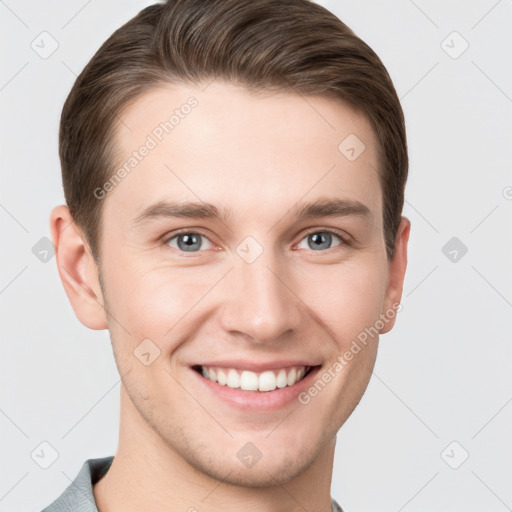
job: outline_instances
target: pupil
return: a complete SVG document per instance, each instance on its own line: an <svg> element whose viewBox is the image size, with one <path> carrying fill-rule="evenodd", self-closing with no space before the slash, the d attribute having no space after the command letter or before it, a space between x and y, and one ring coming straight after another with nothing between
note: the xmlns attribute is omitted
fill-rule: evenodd
<svg viewBox="0 0 512 512"><path fill-rule="evenodd" d="M325 248L329 248L330 243L332 236L328 233L322 233L318 234L315 234L311 235L311 239L313 240L313 244L312 249Z"/></svg>
<svg viewBox="0 0 512 512"><path fill-rule="evenodd" d="M178 244L181 250L189 251L189 252L193 249L199 249L201 244L199 237L193 234L183 234L178 240ZM195 244L198 247L194 247Z"/></svg>

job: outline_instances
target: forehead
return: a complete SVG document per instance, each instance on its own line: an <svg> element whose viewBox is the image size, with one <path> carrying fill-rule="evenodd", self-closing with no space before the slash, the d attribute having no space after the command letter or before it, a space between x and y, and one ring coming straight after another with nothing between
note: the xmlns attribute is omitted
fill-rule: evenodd
<svg viewBox="0 0 512 512"><path fill-rule="evenodd" d="M152 204L161 201L204 201L238 214L245 219L271 217L290 209L299 201L312 201L316 197L331 197L358 201L368 206L378 220L382 212L381 193L377 170L377 148L375 135L366 117L344 102L332 98L286 93L281 94L255 93L229 83L215 81L204 85L165 84L145 93L132 102L120 116L113 135L116 147L116 170L125 169L108 194L104 210L121 210L126 218L135 216ZM261 205L273 206L263 212Z"/></svg>

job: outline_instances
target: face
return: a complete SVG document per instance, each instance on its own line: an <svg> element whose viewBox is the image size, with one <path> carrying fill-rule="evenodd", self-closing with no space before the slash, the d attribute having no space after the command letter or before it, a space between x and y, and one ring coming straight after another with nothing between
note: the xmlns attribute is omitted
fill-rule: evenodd
<svg viewBox="0 0 512 512"><path fill-rule="evenodd" d="M262 486L288 481L306 470L328 444L359 402L371 375L377 351L378 335L364 336L371 327L385 333L393 324L392 305L400 299L401 283L396 283L385 251L376 139L366 118L338 100L289 94L256 95L233 85L214 81L203 92L199 86L168 85L144 94L126 109L116 130L117 158L118 179L96 193L103 202L100 270L103 295L116 361L123 383L122 392L127 405L122 421L144 426L147 443L161 451L169 450L207 475L241 485ZM354 151L342 143L350 134Z"/></svg>

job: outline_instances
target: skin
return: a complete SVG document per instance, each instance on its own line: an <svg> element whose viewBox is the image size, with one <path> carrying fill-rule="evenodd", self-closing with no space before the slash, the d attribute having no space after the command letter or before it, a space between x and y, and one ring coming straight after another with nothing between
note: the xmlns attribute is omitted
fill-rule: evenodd
<svg viewBox="0 0 512 512"><path fill-rule="evenodd" d="M377 354L378 336L374 337L307 406L296 401L280 410L267 413L243 411L203 392L188 365L227 357L262 361L290 358L312 360L329 368L357 336L400 301L406 267L410 221L402 216L393 260L386 259L376 141L371 125L364 116L339 100L316 96L255 94L231 84L216 81L208 85L166 85L143 94L123 112L115 132L120 166L162 120L193 95L199 104L103 199L101 253L98 267L79 227L73 222L65 205L54 208L50 220L60 276L78 319L90 329L109 329L122 384L119 446L109 472L93 489L100 512L174 509L207 511L330 511L330 490L336 433L351 414L367 387ZM134 220L149 204L162 200L205 201L232 212L226 220L155 218L135 225ZM297 222L289 210L300 202L326 198L355 199L368 207L371 216L322 217ZM202 235L202 247L190 253L179 249L177 237L167 242L181 227ZM337 149L340 142L352 133L365 143L366 150L352 163ZM253 263L247 263L235 250L248 235L254 237L264 251ZM147 367L132 352L148 337L161 354ZM263 455L253 467L247 469L237 457L238 450L251 441ZM308 244L311 235L328 229L352 242L347 244L335 236L316 251ZM379 331L382 335L394 326L393 318Z"/></svg>

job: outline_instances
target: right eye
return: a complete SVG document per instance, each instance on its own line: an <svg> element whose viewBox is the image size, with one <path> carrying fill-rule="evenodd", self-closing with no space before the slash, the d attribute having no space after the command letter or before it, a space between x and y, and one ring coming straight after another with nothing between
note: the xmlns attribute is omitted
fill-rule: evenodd
<svg viewBox="0 0 512 512"><path fill-rule="evenodd" d="M180 251L187 252L201 252L200 250L204 245L202 241L204 238L210 246L207 246L206 249L213 247L211 241L203 234L191 231L184 231L167 238L164 243Z"/></svg>

